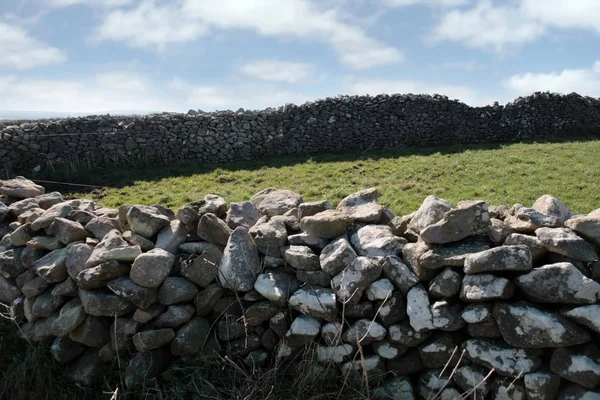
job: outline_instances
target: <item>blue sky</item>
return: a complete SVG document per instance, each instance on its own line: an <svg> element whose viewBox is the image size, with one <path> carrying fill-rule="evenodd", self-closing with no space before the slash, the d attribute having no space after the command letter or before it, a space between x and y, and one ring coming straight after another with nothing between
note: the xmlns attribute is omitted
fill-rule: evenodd
<svg viewBox="0 0 600 400"><path fill-rule="evenodd" d="M205 110L270 107L345 94L414 93L441 93L474 106L508 101L535 91L574 92L600 98L600 0L183 0L0 0L0 109L72 112L96 112L115 110L186 111L191 108Z"/></svg>

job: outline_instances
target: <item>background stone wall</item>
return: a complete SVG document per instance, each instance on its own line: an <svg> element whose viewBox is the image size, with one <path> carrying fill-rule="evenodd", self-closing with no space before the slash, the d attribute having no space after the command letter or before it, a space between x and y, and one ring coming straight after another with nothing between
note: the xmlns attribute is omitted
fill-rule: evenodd
<svg viewBox="0 0 600 400"><path fill-rule="evenodd" d="M302 154L395 147L487 142L501 142L550 137L559 134L575 134L600 127L600 100L575 94L564 95L537 93L502 106L471 107L443 96L415 95L343 96L297 105L289 105L257 111L223 111L208 113L191 111L187 114L158 114L142 117L96 116L72 118L50 121L37 121L9 126L0 125L0 164L5 171L24 173L38 165L59 165L82 161L98 166L105 164L114 165L129 160L152 162L187 160L215 163L287 154Z"/></svg>

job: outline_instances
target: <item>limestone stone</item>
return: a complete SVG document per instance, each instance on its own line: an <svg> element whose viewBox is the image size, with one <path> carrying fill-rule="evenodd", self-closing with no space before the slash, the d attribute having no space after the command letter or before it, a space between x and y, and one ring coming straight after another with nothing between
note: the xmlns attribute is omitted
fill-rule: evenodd
<svg viewBox="0 0 600 400"><path fill-rule="evenodd" d="M157 248L162 249L172 254L178 254L179 246L185 242L187 235L187 230L184 224L183 224L178 220L172 220L169 224L162 228L159 232L157 236L156 242L154 247Z"/></svg>
<svg viewBox="0 0 600 400"><path fill-rule="evenodd" d="M383 268L382 261L374 258L366 257L357 257L353 262L331 280L331 286L339 301L349 304L357 304L366 288L380 276Z"/></svg>
<svg viewBox="0 0 600 400"><path fill-rule="evenodd" d="M550 195L546 194L536 200L531 208L543 214L555 217L562 223L563 223L571 217L572 213L564 203L558 199Z"/></svg>
<svg viewBox="0 0 600 400"><path fill-rule="evenodd" d="M408 291L406 307L411 327L417 332L422 332L432 330L436 327L433 324L433 316L430 307L431 306L427 291L420 285L416 285Z"/></svg>
<svg viewBox="0 0 600 400"><path fill-rule="evenodd" d="M564 255L571 258L585 262L591 262L598 259L599 257L593 245L587 242L573 231L567 228L539 228L534 232L539 239L544 247L549 251Z"/></svg>
<svg viewBox="0 0 600 400"><path fill-rule="evenodd" d="M301 246L294 245L281 248L281 254L287 263L294 268L299 270L316 271L320 269L319 256L315 254L313 250L306 246Z"/></svg>
<svg viewBox="0 0 600 400"><path fill-rule="evenodd" d="M255 194L250 200L250 201L262 215L266 215L270 217L277 215L283 215L288 211L299 206L303 201L302 196L292 191L273 188L266 188Z"/></svg>
<svg viewBox="0 0 600 400"><path fill-rule="evenodd" d="M575 232L575 233L588 241L598 247L600 247L600 215L594 217L589 217L591 216L572 218L565 222L565 227L569 228Z"/></svg>
<svg viewBox="0 0 600 400"><path fill-rule="evenodd" d="M303 287L295 292L289 299L289 306L305 315L326 320L327 321L335 321L338 316L338 312L335 293L331 289L325 288L317 288Z"/></svg>
<svg viewBox="0 0 600 400"><path fill-rule="evenodd" d="M80 298L85 311L88 315L114 317L115 315L122 316L135 311L136 307L130 302L122 298L111 292L99 290L79 290L79 298Z"/></svg>
<svg viewBox="0 0 600 400"><path fill-rule="evenodd" d="M131 206L127 212L126 219L129 226L133 232L145 237L148 238L154 237L160 230L160 229L169 224L170 220L159 212L157 208L146 206Z"/></svg>
<svg viewBox="0 0 600 400"><path fill-rule="evenodd" d="M130 265L118 262L119 261L111 261L105 262L94 267L83 270L77 276L75 280L79 288L86 290L94 289L106 286L107 282L122 275L127 275L131 269Z"/></svg>
<svg viewBox="0 0 600 400"><path fill-rule="evenodd" d="M494 368L499 375L511 377L516 377L537 370L541 364L538 351L530 349L524 349L514 348L503 344L495 343L487 339L467 339L462 345L466 357L476 364L484 366L488 368Z"/></svg>
<svg viewBox="0 0 600 400"><path fill-rule="evenodd" d="M199 291L197 287L192 282L185 278L181 277L167 277L163 282L158 292L158 301L164 305L169 305L187 302L192 300L197 295Z"/></svg>
<svg viewBox="0 0 600 400"><path fill-rule="evenodd" d="M274 217L270 219L264 217L259 219L255 225L250 228L249 232L261 253L275 257L279 257L281 254L280 248L286 245L288 237L287 230L284 221L280 218Z"/></svg>
<svg viewBox="0 0 600 400"><path fill-rule="evenodd" d="M383 275L392 282L396 288L406 295L412 287L419 283L419 279L411 269L407 265L403 263L401 258L397 256L386 256L383 268Z"/></svg>
<svg viewBox="0 0 600 400"><path fill-rule="evenodd" d="M477 302L495 300L508 299L513 296L515 287L513 283L507 279L489 274L479 274L475 275L467 275L463 278L460 296L461 299L466 302Z"/></svg>
<svg viewBox="0 0 600 400"><path fill-rule="evenodd" d="M459 241L467 237L487 233L491 226L487 203L480 201L463 201L458 204L457 208L451 210L445 213L442 219L424 229L420 233L421 239L427 243L442 244Z"/></svg>
<svg viewBox="0 0 600 400"><path fill-rule="evenodd" d="M334 276L338 274L350 264L358 256L345 236L342 236L334 240L324 247L319 256L319 260L321 269L329 274L329 275Z"/></svg>
<svg viewBox="0 0 600 400"><path fill-rule="evenodd" d="M218 276L219 281L222 287L238 291L248 291L252 289L261 270L261 266L257 247L247 229L240 226L235 229L232 233L225 249L223 256L219 265Z"/></svg>
<svg viewBox="0 0 600 400"><path fill-rule="evenodd" d="M225 247L233 231L224 221L220 219L214 214L210 213L205 213L199 220L197 234L203 240L221 247Z"/></svg>
<svg viewBox="0 0 600 400"><path fill-rule="evenodd" d="M136 284L144 287L153 288L160 286L165 279L170 273L175 261L175 256L162 249L153 249L138 256L133 263L130 272L130 279Z"/></svg>
<svg viewBox="0 0 600 400"><path fill-rule="evenodd" d="M596 388L600 383L600 350L594 344L589 344L581 346L556 348L553 353L550 362L550 367L553 372L559 375L566 380L577 384L587 389L592 390Z"/></svg>
<svg viewBox="0 0 600 400"><path fill-rule="evenodd" d="M133 337L133 342L135 347L138 352L140 352L157 349L168 344L175 336L175 332L171 329L167 328L165 329L148 330L136 333Z"/></svg>
<svg viewBox="0 0 600 400"><path fill-rule="evenodd" d="M38 185L22 176L18 176L14 178L6 180L0 180L0 194L17 199L24 199L38 196L44 194L45 190L42 186Z"/></svg>
<svg viewBox="0 0 600 400"><path fill-rule="evenodd" d="M413 231L418 234L427 227L436 223L442 219L445 213L452 208L452 204L445 200L444 200L431 195L426 198L413 216L408 226Z"/></svg>
<svg viewBox="0 0 600 400"><path fill-rule="evenodd" d="M157 288L148 288L140 286L135 283L127 276L121 276L108 282L107 283L107 287L115 294L129 301L141 309L144 310L148 308L157 301Z"/></svg>
<svg viewBox="0 0 600 400"><path fill-rule="evenodd" d="M468 255L465 260L464 269L465 274L471 274L486 273L500 271L528 271L532 269L532 259L531 252L527 246L523 245L516 245L512 246L506 245Z"/></svg>
<svg viewBox="0 0 600 400"><path fill-rule="evenodd" d="M256 208L251 202L241 202L237 203L231 203L230 208L227 214L225 221L230 228L233 229L237 228L238 226L242 226L249 229L257 222L260 217L260 213Z"/></svg>
<svg viewBox="0 0 600 400"><path fill-rule="evenodd" d="M342 236L345 232L348 225L352 222L352 218L346 214L335 210L326 210L311 216L304 217L300 222L300 228L305 232L313 236L329 239L334 239Z"/></svg>

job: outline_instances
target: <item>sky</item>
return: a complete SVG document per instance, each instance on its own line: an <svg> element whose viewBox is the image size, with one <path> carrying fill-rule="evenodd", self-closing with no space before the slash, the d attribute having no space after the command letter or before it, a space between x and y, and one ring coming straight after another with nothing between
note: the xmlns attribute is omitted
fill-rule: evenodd
<svg viewBox="0 0 600 400"><path fill-rule="evenodd" d="M415 93L442 94L474 106L508 102L536 91L571 93L600 97L600 0L0 0L0 110L15 110L89 113L117 110L172 111L238 109L259 109L347 94Z"/></svg>

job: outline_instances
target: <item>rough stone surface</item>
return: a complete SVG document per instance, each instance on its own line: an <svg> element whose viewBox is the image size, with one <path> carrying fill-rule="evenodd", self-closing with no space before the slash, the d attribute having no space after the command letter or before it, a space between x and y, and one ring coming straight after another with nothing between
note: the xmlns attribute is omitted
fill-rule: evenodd
<svg viewBox="0 0 600 400"><path fill-rule="evenodd" d="M218 218L215 214L207 213L202 216L198 224L197 235L203 240L221 247L225 247L227 244L230 236L233 231L224 221Z"/></svg>
<svg viewBox="0 0 600 400"><path fill-rule="evenodd" d="M427 243L440 244L455 242L470 236L487 233L491 226L490 218L488 212L488 207L486 203L482 201L463 201L458 204L457 208L451 210L445 213L442 219L424 229L420 233L421 239Z"/></svg>
<svg viewBox="0 0 600 400"><path fill-rule="evenodd" d="M486 273L500 271L528 271L532 269L532 257L528 246L521 245L509 246L507 245L468 255L465 260L464 269L465 274L469 274Z"/></svg>
<svg viewBox="0 0 600 400"><path fill-rule="evenodd" d="M465 351L465 356L473 362L488 368L495 368L497 373L503 376L515 377L524 374L537 370L541 363L538 353L534 350L530 350L513 348L509 346L495 343L485 339L470 339L462 343Z"/></svg>
<svg viewBox="0 0 600 400"><path fill-rule="evenodd" d="M270 217L284 214L288 211L299 206L303 201L302 196L292 191L273 188L268 188L262 190L253 196L250 201L262 215L266 215Z"/></svg>
<svg viewBox="0 0 600 400"><path fill-rule="evenodd" d="M445 200L429 195L423 202L412 218L408 226L413 231L418 234L424 229L431 225L435 224L443 218L444 214L452 208L452 204Z"/></svg>
<svg viewBox="0 0 600 400"><path fill-rule="evenodd" d="M260 293L264 297L280 305L284 305L293 293L297 291L299 287L299 283L295 277L291 275L282 273L274 273L271 272L259 275L254 284L254 289Z"/></svg>
<svg viewBox="0 0 600 400"><path fill-rule="evenodd" d="M136 258L132 265L130 273L130 279L135 283L144 287L152 288L160 286L164 280L170 273L175 259L173 255L161 249L154 249L141 255Z"/></svg>
<svg viewBox="0 0 600 400"><path fill-rule="evenodd" d="M552 371L568 381L573 382L587 389L594 390L600 383L600 350L593 344L568 348L559 348L554 351L550 361L550 367Z"/></svg>
<svg viewBox="0 0 600 400"><path fill-rule="evenodd" d="M326 210L311 216L304 217L300 222L300 228L307 233L314 236L329 239L334 239L339 237L344 234L348 225L352 222L352 218L347 214L334 210Z"/></svg>
<svg viewBox="0 0 600 400"><path fill-rule="evenodd" d="M409 318L411 327L417 332L422 332L432 330L436 327L433 324L433 316L430 309L430 300L427 291L420 285L416 285L408 292L407 299L407 314Z"/></svg>
<svg viewBox="0 0 600 400"><path fill-rule="evenodd" d="M470 302L485 301L507 299L513 296L515 287L513 283L505 278L499 277L489 274L480 274L476 275L466 275L463 279L460 296L463 301Z"/></svg>
<svg viewBox="0 0 600 400"><path fill-rule="evenodd" d="M543 245L548 251L557 253L578 260L585 262L590 262L598 259L599 257L592 244L587 242L573 231L567 228L539 228L534 232Z"/></svg>
<svg viewBox="0 0 600 400"><path fill-rule="evenodd" d="M323 288L309 288L305 287L296 291L289 299L289 306L305 315L326 320L327 321L335 321L338 315L336 296L331 289Z"/></svg>
<svg viewBox="0 0 600 400"><path fill-rule="evenodd" d="M382 262L374 258L362 257L357 257L352 263L332 279L331 286L339 301L349 304L357 304L366 288L382 273Z"/></svg>
<svg viewBox="0 0 600 400"><path fill-rule="evenodd" d="M224 288L240 291L247 291L253 288L258 275L260 274L261 268L258 250L252 238L249 234L247 229L243 227L238 227L232 233L226 247L218 269L218 277L221 284Z"/></svg>
<svg viewBox="0 0 600 400"><path fill-rule="evenodd" d="M148 238L154 237L164 226L168 225L170 221L169 218L161 214L155 207L141 206L131 206L127 212L126 218L129 226L133 232L145 237Z"/></svg>

